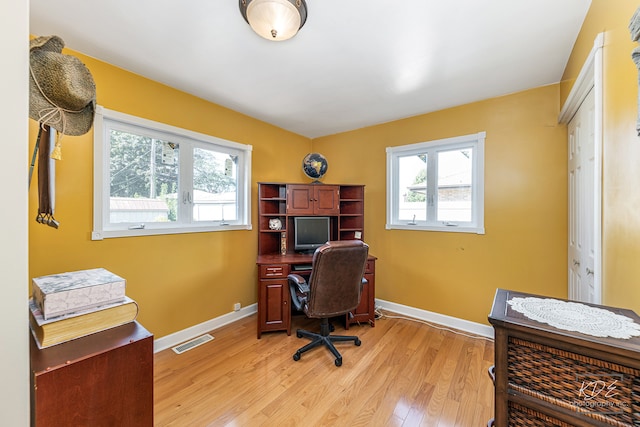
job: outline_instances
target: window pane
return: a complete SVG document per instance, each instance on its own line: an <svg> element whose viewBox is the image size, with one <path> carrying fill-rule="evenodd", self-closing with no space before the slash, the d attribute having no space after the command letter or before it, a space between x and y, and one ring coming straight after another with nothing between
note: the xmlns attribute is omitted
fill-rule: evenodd
<svg viewBox="0 0 640 427"><path fill-rule="evenodd" d="M237 156L233 156L227 153L222 153L207 149L199 148L194 148L193 175L194 184L193 199L193 221L234 221L238 219L237 198Z"/></svg>
<svg viewBox="0 0 640 427"><path fill-rule="evenodd" d="M472 178L473 152L471 148L465 148L461 149L448 151L442 151L438 153L438 198L437 221L470 222L472 219L471 202L472 204Z"/></svg>
<svg viewBox="0 0 640 427"><path fill-rule="evenodd" d="M173 143L121 131L110 130L110 223L135 223L172 222L177 220L176 199L178 188L178 168L179 146Z"/></svg>
<svg viewBox="0 0 640 427"><path fill-rule="evenodd" d="M399 185L398 216L398 220L403 221L425 221L427 218L427 158L426 154L398 157L398 181Z"/></svg>
<svg viewBox="0 0 640 427"><path fill-rule="evenodd" d="M251 146L238 143L113 111L97 106L95 114L96 129L103 129L94 133L94 149L96 165L94 169L94 211L92 240L118 237L251 229L251 205L248 196L251 192Z"/></svg>

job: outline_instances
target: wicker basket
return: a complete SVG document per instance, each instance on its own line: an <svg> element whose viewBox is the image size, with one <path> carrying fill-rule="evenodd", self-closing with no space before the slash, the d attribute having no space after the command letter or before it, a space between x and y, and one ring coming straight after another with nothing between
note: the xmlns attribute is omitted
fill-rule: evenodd
<svg viewBox="0 0 640 427"><path fill-rule="evenodd" d="M525 407L513 402L509 402L509 427L576 427L572 424L569 424L565 422L531 409Z"/></svg>
<svg viewBox="0 0 640 427"><path fill-rule="evenodd" d="M611 425L623 427L640 426L640 371L635 369L541 344L510 336L508 340L508 381L510 389ZM509 425L520 426L571 426L570 425L510 402L509 413Z"/></svg>

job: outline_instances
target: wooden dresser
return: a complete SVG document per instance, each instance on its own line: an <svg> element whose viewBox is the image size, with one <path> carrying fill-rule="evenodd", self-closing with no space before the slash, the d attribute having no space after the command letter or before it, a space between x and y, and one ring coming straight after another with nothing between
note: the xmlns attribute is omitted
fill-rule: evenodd
<svg viewBox="0 0 640 427"><path fill-rule="evenodd" d="M153 335L135 321L118 327L40 350L32 338L30 351L31 365L31 424L38 427L51 426L88 426L153 427Z"/></svg>
<svg viewBox="0 0 640 427"><path fill-rule="evenodd" d="M495 366L489 370L495 385L495 419L488 423L497 427L539 426L543 427L558 426L562 427L613 426L627 427L640 426L640 336L627 339L604 338L558 329L543 323L531 320L513 309L507 302L515 297L544 297L499 289L496 293L489 321L495 329ZM640 319L633 311L590 304L586 305L603 309L627 317L640 324Z"/></svg>

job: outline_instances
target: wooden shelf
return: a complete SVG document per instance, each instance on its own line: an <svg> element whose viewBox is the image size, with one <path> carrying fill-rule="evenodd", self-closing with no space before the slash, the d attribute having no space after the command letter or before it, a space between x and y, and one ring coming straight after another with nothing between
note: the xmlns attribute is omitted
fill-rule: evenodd
<svg viewBox="0 0 640 427"><path fill-rule="evenodd" d="M287 234L287 230L293 230L293 219L297 216L330 216L330 232L331 240L337 240L364 239L364 185L302 184L281 183L273 182L263 182L258 184L258 255L273 254L280 254L282 233L286 233L286 253L290 254L294 253L293 248L294 239L293 232ZM279 218L282 225L282 230L273 230L269 228L269 220Z"/></svg>

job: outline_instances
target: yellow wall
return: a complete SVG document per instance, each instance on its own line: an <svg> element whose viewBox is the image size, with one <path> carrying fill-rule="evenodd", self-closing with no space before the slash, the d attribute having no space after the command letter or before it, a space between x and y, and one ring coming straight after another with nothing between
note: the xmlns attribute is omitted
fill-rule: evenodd
<svg viewBox="0 0 640 427"><path fill-rule="evenodd" d="M566 298L567 288L567 156L566 127L557 124L559 109L559 85L552 85L519 93L341 134L315 139L313 148L328 157L332 181L342 182L355 181L366 185L365 239L371 246L371 252L379 258L376 270L376 296L385 300L485 324L495 291L499 287ZM385 171L386 147L475 133L486 130L485 157L485 235L399 230L385 230Z"/></svg>
<svg viewBox="0 0 640 427"><path fill-rule="evenodd" d="M37 179L33 180L30 191L29 270L30 277L88 268L103 267L127 279L127 294L137 301L140 307L139 320L158 338L230 312L237 301L244 307L257 301L255 259L257 248L257 235L255 230L107 239L100 241L91 241L92 217L93 130L81 137L65 136L62 141L63 160L56 164L56 219L62 224L58 230L33 222L37 212ZM205 101L75 52L66 51L79 57L90 69L96 82L98 103L106 108L253 146L252 189L252 204L256 201L257 180L301 181L301 160L311 147L310 140ZM30 146L34 146L37 130L37 124L31 119ZM252 222L256 225L257 217L254 205Z"/></svg>
<svg viewBox="0 0 640 427"><path fill-rule="evenodd" d="M370 243L372 253L379 257L376 282L377 298L485 324L495 289L500 287L561 297L566 296L566 128L557 125L559 86L554 85L430 114L314 140L312 150L322 152L330 161L326 183L358 183L366 185L365 240ZM30 234L30 277L59 272L102 266L126 278L128 294L140 304L139 320L159 338L229 312L238 300L244 306L256 302L256 230L112 239L91 242L92 212L92 132L82 137L63 137L63 160L57 164L57 198L56 217L62 224L58 231L31 221ZM385 230L385 147L473 133L486 130L485 235ZM87 57L77 54L92 70L98 89L98 103L104 107L227 139L253 145L252 200L256 198L256 181L306 181L299 168L302 157L311 150L311 141ZM35 184L31 190L31 217L35 217L37 202ZM31 140L35 140L36 126L32 121Z"/></svg>
<svg viewBox="0 0 640 427"><path fill-rule="evenodd" d="M253 146L252 200L255 204L257 181L307 182L300 170L301 158L310 151L322 152L330 162L325 182L366 184L365 239L378 259L375 296L389 301L485 324L496 287L500 287L565 298L567 293L567 178L566 127L556 124L560 108L580 70L598 32L605 31L604 70L604 303L640 309L640 287L634 284L640 270L640 214L639 166L640 142L635 132L637 72L629 54L636 44L630 41L627 24L638 3L628 0L594 0L564 74L562 83L345 133L309 140L74 52L88 65L97 83L99 104L115 110ZM92 132L82 137L63 137L63 160L57 164L56 217L61 223L59 231L30 221L30 276L102 266L127 278L128 294L140 303L140 320L158 338L229 312L236 301L244 306L256 302L256 230L113 239L90 241L92 222ZM485 235L385 230L385 147L394 146L473 133L486 130L485 167ZM37 206L36 189L32 183L30 194L30 218L35 218ZM37 129L31 122L31 147ZM254 203L253 222L257 222Z"/></svg>
<svg viewBox="0 0 640 427"><path fill-rule="evenodd" d="M631 51L639 45L631 40L628 24L635 11L640 5L636 0L593 0L563 77L568 90L580 71L598 33L604 32L603 63L603 213L603 304L629 308L640 314L640 287L637 283L640 276L640 185L640 139L634 129L637 115L638 71L631 58Z"/></svg>

